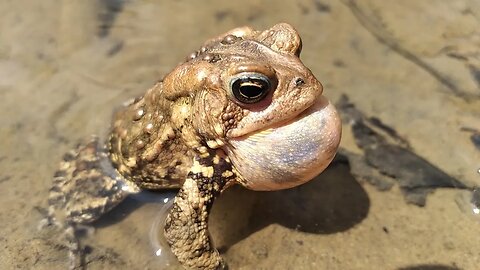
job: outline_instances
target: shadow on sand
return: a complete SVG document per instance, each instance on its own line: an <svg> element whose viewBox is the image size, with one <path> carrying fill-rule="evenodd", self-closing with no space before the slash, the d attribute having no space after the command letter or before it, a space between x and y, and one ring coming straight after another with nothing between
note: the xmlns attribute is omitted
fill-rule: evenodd
<svg viewBox="0 0 480 270"><path fill-rule="evenodd" d="M212 233L221 250L224 251L237 242L271 224L277 224L301 232L317 234L331 234L347 230L359 223L367 216L370 205L370 201L365 191L350 173L349 165L341 161L335 161L328 169L308 183L292 189L269 192L258 192L247 190L241 187L234 187L226 191L216 202L213 208L210 223Z"/></svg>
<svg viewBox="0 0 480 270"><path fill-rule="evenodd" d="M316 234L329 234L346 231L362 221L368 214L370 202L366 192L350 173L349 164L344 160L337 159L321 174L306 184L291 189L265 192L251 191L239 186L235 186L226 191L214 204L209 223L210 231L217 246L223 253L231 246L252 234L271 224L277 224L300 232ZM163 197L172 197L172 191L166 192L144 192L136 197L128 198L118 206L95 223L95 227L105 227L121 221L131 213L141 207L144 203L151 202L162 204ZM143 221L138 226L151 226Z"/></svg>

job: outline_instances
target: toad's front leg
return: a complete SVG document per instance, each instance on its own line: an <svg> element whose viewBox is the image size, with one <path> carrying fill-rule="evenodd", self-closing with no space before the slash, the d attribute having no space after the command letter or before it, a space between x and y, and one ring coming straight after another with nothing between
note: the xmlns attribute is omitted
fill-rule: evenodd
<svg viewBox="0 0 480 270"><path fill-rule="evenodd" d="M227 186L235 181L235 175L233 172L231 163L221 150L213 151L200 154L194 159L193 165L187 177L183 186L175 198L172 208L166 219L165 230L165 236L173 252L176 256L181 264L189 268L210 269L219 269L223 268L224 264L218 252L213 246L210 240L208 229L208 218L211 207L215 199Z"/></svg>

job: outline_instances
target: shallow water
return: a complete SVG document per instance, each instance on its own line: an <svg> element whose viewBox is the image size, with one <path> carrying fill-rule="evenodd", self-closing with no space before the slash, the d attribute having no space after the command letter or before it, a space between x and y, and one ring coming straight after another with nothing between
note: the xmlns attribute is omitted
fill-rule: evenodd
<svg viewBox="0 0 480 270"><path fill-rule="evenodd" d="M219 1L163 1L133 0L37 1L18 0L0 2L0 212L2 227L0 241L0 269L64 269L67 264L67 252L57 232L50 230L38 231L37 227L45 212L52 176L63 153L91 134L102 134L107 131L112 111L125 101L145 91L206 39L238 26L247 25L262 29L284 20L297 28L303 39L302 59L324 85L325 95L336 103L344 93L366 117L375 117L396 131L408 144L410 150L464 185L466 189L433 187L423 207L408 203L398 183L384 175L354 169L355 163L338 160L322 174L301 187L277 192L255 192L236 187L229 190L215 203L210 224L214 242L232 269L478 269L480 257L478 205L472 202L472 190L480 184L480 153L476 139L480 128L480 5L474 1L385 1L377 0L355 1L254 1L229 2ZM160 269L166 262L154 254L159 250L150 232L158 219L166 194L161 193L128 199L95 224L96 232L83 241L90 247L87 255L88 269ZM349 122L345 122L341 147L351 153L364 155L356 144Z"/></svg>

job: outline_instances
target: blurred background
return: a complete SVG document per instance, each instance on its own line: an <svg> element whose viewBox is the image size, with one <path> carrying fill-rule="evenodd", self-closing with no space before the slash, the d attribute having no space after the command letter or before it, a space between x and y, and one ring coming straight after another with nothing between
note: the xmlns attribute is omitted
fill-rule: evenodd
<svg viewBox="0 0 480 270"><path fill-rule="evenodd" d="M238 187L230 190L215 204L210 224L215 242L232 269L478 269L480 264L480 244L477 238L480 227L474 190L480 183L480 61L480 0L387 1L381 0L222 1L80 0L2 0L0 5L0 189L1 250L0 269L65 269L67 252L57 232L37 231L37 225L45 212L47 197L53 174L62 155L84 137L107 132L112 112L125 101L141 94L207 40L235 27L246 25L262 30L280 22L288 22L298 30L303 40L302 60L324 85L325 95L338 105L345 119L341 153L327 171L306 185L290 190L275 192L251 192ZM163 197L157 194L157 199L130 199L97 223L97 233L84 241L89 245L87 259L89 269L162 269L165 263L153 253L148 233ZM384 141L380 147L362 144L363 134L350 125L356 121L369 124Z"/></svg>

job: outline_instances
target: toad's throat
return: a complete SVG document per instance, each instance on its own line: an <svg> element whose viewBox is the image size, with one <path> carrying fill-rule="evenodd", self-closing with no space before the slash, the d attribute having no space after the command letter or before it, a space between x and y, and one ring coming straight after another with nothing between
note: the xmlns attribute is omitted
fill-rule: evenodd
<svg viewBox="0 0 480 270"><path fill-rule="evenodd" d="M276 125L241 137L234 138L229 141L230 146L226 150L240 176L248 188L256 190L275 190L293 187L306 182L324 170L334 157L340 140L341 130L341 121L334 107L325 97L320 96L313 105L294 118Z"/></svg>

